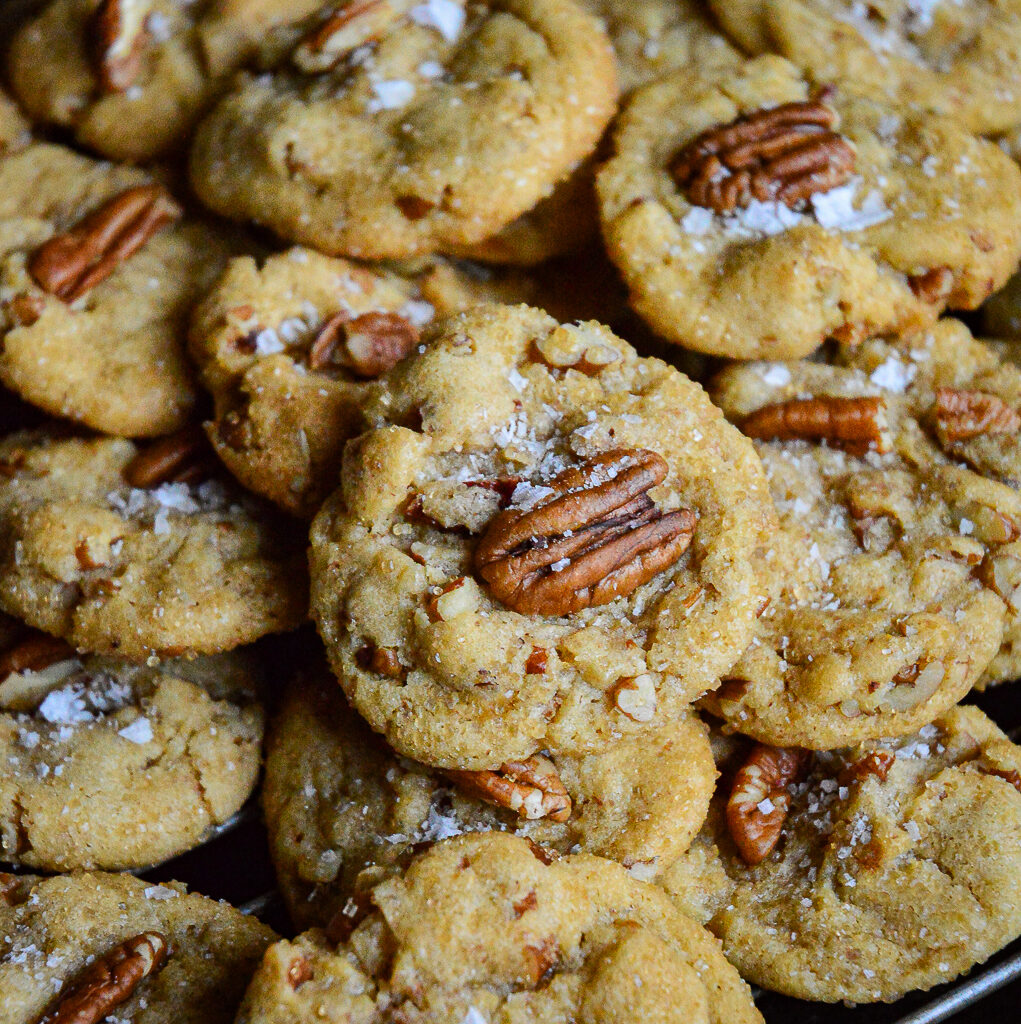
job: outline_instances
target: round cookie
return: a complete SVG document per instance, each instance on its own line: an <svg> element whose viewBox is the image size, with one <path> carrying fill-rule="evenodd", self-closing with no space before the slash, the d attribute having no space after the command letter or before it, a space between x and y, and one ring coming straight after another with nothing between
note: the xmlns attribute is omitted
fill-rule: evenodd
<svg viewBox="0 0 1021 1024"><path fill-rule="evenodd" d="M4 995L4 1019L15 1024L33 1024L49 1013L78 1011L75 1020L129 1020L136 1024L178 1024L183 1021L200 1021L204 1024L231 1024L246 985L263 952L276 938L270 929L227 904L186 892L180 883L153 884L124 874L80 873L24 882L0 894L0 990ZM125 999L111 995L122 986L94 984L104 964L118 977L124 976Z"/></svg>
<svg viewBox="0 0 1021 1024"><path fill-rule="evenodd" d="M158 668L139 667L114 659L91 656L78 657L64 643L46 635L20 629L0 615L0 760L6 767L0 782L0 855L5 862L51 871L100 868L110 870L143 868L195 847L207 830L236 814L254 788L259 774L263 716L256 699L252 659L238 654L166 663Z"/></svg>
<svg viewBox="0 0 1021 1024"><path fill-rule="evenodd" d="M785 567L784 591L758 621L758 634L719 690L706 696L704 705L740 731L768 743L828 749L867 739L911 733L961 700L1000 648L1006 609L981 567L996 562L1009 538L1004 523L1021 521L1021 494L940 456L920 424L911 398L903 393L911 375L899 360L878 373L808 362L743 364L722 372L712 395L730 419L755 438L781 522L769 560Z"/></svg>
<svg viewBox="0 0 1021 1024"><path fill-rule="evenodd" d="M722 939L726 956L749 982L802 999L854 1002L892 1001L907 992L950 981L1021 935L1021 750L976 708L956 707L911 736L818 753L803 761L797 781L767 793L774 778L728 803L734 782L728 781L715 798L709 820L696 845L668 873L663 884L681 908L694 914ZM758 864L750 865L740 851L748 836L759 833L778 843ZM732 808L760 795L764 807L731 834ZM770 764L770 748L744 746L732 766Z"/></svg>
<svg viewBox="0 0 1021 1024"><path fill-rule="evenodd" d="M967 2L900 0L870 6L850 0L759 0L773 48L818 80L831 81L902 109L915 108L953 117L974 132L988 133L1009 129L1021 120L1021 2L1010 0Z"/></svg>
<svg viewBox="0 0 1021 1024"><path fill-rule="evenodd" d="M830 336L846 341L928 325L946 308L974 308L1008 279L1021 253L1021 171L996 145L973 136L950 119L894 111L843 93L814 93L795 67L778 57L762 57L735 68L680 70L636 92L615 125L612 157L596 177L603 231L609 254L624 276L634 307L662 337L699 351L736 358L794 358L808 354Z"/></svg>
<svg viewBox="0 0 1021 1024"><path fill-rule="evenodd" d="M231 251L231 242L205 224L188 218L165 189L144 172L90 160L60 146L38 143L0 160L0 380L34 405L99 431L125 436L157 436L183 427L197 398L183 349L187 315L194 298L214 281Z"/></svg>
<svg viewBox="0 0 1021 1024"><path fill-rule="evenodd" d="M615 109L616 85L611 46L596 22L571 0L486 0L466 8L462 0L396 0L392 4L340 10L310 32L291 53L289 70L248 80L221 101L197 131L191 154L191 176L198 194L210 207L235 218L254 218L285 237L330 253L371 259L396 258L473 245L489 238L535 206L592 151Z"/></svg>
<svg viewBox="0 0 1021 1024"><path fill-rule="evenodd" d="M679 717L693 698L716 685L747 643L774 581L759 557L775 527L764 479L750 444L725 422L698 385L658 360L639 358L632 348L596 322L563 326L537 309L493 305L458 314L427 333L425 352L403 362L382 382L366 416L378 425L347 445L341 488L328 500L312 525L312 609L334 670L354 706L400 753L445 768L489 769L547 750L554 756L589 753Z"/></svg>
<svg viewBox="0 0 1021 1024"><path fill-rule="evenodd" d="M257 57L268 60L275 47L274 31L319 9L321 0L232 0L228 3L191 4L168 0L52 0L14 34L6 57L10 84L26 109L38 121L71 129L79 143L117 161L145 162L179 148L208 104L226 89L236 68Z"/></svg>
<svg viewBox="0 0 1021 1024"><path fill-rule="evenodd" d="M453 773L448 776L399 757L348 708L337 682L321 667L300 674L293 680L274 719L268 747L262 802L280 889L298 929L326 925L351 895L402 869L422 844L463 833L494 830L514 832L558 853L585 851L620 861L642 880L660 874L682 853L704 820L716 774L704 726L693 714L636 737L625 737L606 749L583 757L558 757L553 765L570 797L570 816L563 822L546 815L536 818L478 797Z"/></svg>
<svg viewBox="0 0 1021 1024"><path fill-rule="evenodd" d="M142 452L125 439L60 439L41 432L14 434L0 442L0 603L6 611L82 650L135 660L223 652L271 633L293 628L304 619L307 583L301 539L268 508L230 484L214 478L203 464L197 436L176 436Z"/></svg>
<svg viewBox="0 0 1021 1024"><path fill-rule="evenodd" d="M189 344L203 383L215 398L215 417L206 430L219 458L244 485L294 514L310 519L336 484L344 442L361 428L361 406L370 382L418 346L420 329L434 317L516 289L515 282L473 277L453 264L438 259L421 268L409 268L410 276L364 267L297 247L258 263L249 255L232 260L214 288L193 311Z"/></svg>
<svg viewBox="0 0 1021 1024"><path fill-rule="evenodd" d="M375 1023L405 1016L423 1024L493 1021L564 1020L598 1024L627 1020L660 1021L690 1020L695 1024L762 1024L747 987L723 957L714 938L674 908L655 887L633 880L619 865L585 854L558 859L523 839L489 832L439 842L410 866L405 876L386 880L372 891L367 915L335 946L324 932L314 931L270 947L255 975L238 1016L238 1024L276 1024L321 1018Z"/></svg>

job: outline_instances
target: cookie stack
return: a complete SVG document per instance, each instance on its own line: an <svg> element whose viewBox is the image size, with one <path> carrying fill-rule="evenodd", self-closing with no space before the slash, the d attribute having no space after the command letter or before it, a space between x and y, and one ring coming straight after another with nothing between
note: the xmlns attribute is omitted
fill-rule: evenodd
<svg viewBox="0 0 1021 1024"><path fill-rule="evenodd" d="M523 1024L527 1021L761 1023L749 984L812 1001L883 1002L954 979L1021 935L1021 750L969 697L1021 676L1021 370L1015 362L1021 253L1021 4L895 3L879 9L841 0L399 0L295 1L49 0L9 35L0 127L0 852L0 1021ZM198 846L252 797L264 764L260 801L291 939L222 903L131 876Z"/></svg>

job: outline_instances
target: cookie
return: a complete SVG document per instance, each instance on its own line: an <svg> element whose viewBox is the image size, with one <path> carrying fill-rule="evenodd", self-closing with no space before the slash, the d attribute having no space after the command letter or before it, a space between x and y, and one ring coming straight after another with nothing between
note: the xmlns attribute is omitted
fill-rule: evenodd
<svg viewBox="0 0 1021 1024"><path fill-rule="evenodd" d="M30 138L30 127L14 102L0 88L0 156L26 145Z"/></svg>
<svg viewBox="0 0 1021 1024"><path fill-rule="evenodd" d="M817 80L831 81L902 109L913 108L950 116L977 133L1004 131L1021 122L1021 4L1016 0L994 3L917 2L909 0L870 6L850 0L761 0L753 5L763 10L771 46Z"/></svg>
<svg viewBox="0 0 1021 1024"><path fill-rule="evenodd" d="M728 67L741 63L741 54L714 28L700 0L644 0L640 4L627 0L583 0L583 5L601 19L612 43L617 60L618 77L622 94L626 96L637 88L696 61L702 66Z"/></svg>
<svg viewBox="0 0 1021 1024"><path fill-rule="evenodd" d="M270 947L252 982L238 1016L238 1024L265 1024L321 1019L379 1022L402 1018L423 1022L570 1020L596 1024L627 1020L668 1021L687 1019L714 1024L762 1023L747 987L721 954L716 940L677 910L657 888L634 880L618 865L583 853L559 859L521 838L492 833L455 838L436 845L412 864L404 877L388 879L373 889L363 920L356 918L332 940L318 930Z"/></svg>
<svg viewBox="0 0 1021 1024"><path fill-rule="evenodd" d="M0 442L0 605L10 613L84 651L143 661L151 657L176 657L229 650L266 634L291 629L303 620L307 591L301 538L265 506L210 473L211 453L204 453L197 434L174 436L143 451L125 439L61 439L39 432L13 435Z"/></svg>
<svg viewBox="0 0 1021 1024"><path fill-rule="evenodd" d="M467 6L460 0L395 0L394 4L351 7L331 13L300 42L278 74L249 79L221 101L197 131L191 154L191 176L198 194L212 208L231 217L256 219L285 237L330 253L371 259L396 258L468 246L488 239L531 208L590 154L615 109L616 83L611 46L596 22L570 0L488 0Z"/></svg>
<svg viewBox="0 0 1021 1024"><path fill-rule="evenodd" d="M336 484L344 442L360 430L362 404L370 382L418 346L420 329L438 313L448 313L502 292L506 282L461 270L456 264L439 260L409 270L410 276L364 267L298 247L268 258L261 266L249 256L233 259L213 289L193 311L189 345L202 381L215 398L215 418L206 429L220 459L244 485L294 514L310 519Z"/></svg>
<svg viewBox="0 0 1021 1024"><path fill-rule="evenodd" d="M749 982L802 999L854 1002L892 1001L907 992L950 981L1021 935L1021 751L977 708L956 707L913 735L804 756L803 752L748 745L738 752L731 776L714 799L709 821L695 846L667 875L664 884L683 910L695 912L722 941L726 956Z"/></svg>
<svg viewBox="0 0 1021 1024"><path fill-rule="evenodd" d="M94 161L55 145L37 143L0 161L0 380L23 398L50 413L103 432L127 436L157 436L181 428L197 399L183 349L188 313L196 295L213 283L233 246L223 232L186 216L165 188L141 171Z"/></svg>
<svg viewBox="0 0 1021 1024"><path fill-rule="evenodd" d="M402 754L444 768L489 769L544 751L582 755L676 719L694 697L715 686L746 644L773 582L759 556L774 528L769 496L751 447L723 418L699 387L661 361L639 358L632 348L596 322L565 326L529 307L479 306L426 332L426 351L402 362L380 385L378 398L365 407L374 427L347 446L341 485L312 523L312 610L334 669L355 709Z"/></svg>
<svg viewBox="0 0 1021 1024"><path fill-rule="evenodd" d="M0 616L0 759L6 768L0 783L0 854L5 862L51 871L141 868L166 860L195 846L207 831L237 812L255 787L259 770L263 718L254 689L254 662L240 654L166 663L158 668L139 667L116 659L77 655L61 640L19 627Z"/></svg>
<svg viewBox="0 0 1021 1024"><path fill-rule="evenodd" d="M49 1014L62 1014L60 1020L130 1020L138 1024L170 1024L182 1021L230 1024L257 962L275 937L270 929L226 904L187 892L180 883L154 884L125 875L82 873L16 883L0 895L0 990L4 995L4 1021L13 1024L33 1024Z"/></svg>
<svg viewBox="0 0 1021 1024"><path fill-rule="evenodd" d="M1008 279L1021 255L1021 171L997 146L973 136L950 119L895 110L845 94L813 91L794 66L777 57L762 57L735 68L696 67L679 71L636 92L615 125L612 156L597 177L603 231L609 254L626 279L634 308L662 337L698 351L735 358L796 358L810 353L830 336L846 341L927 326L945 307L973 309Z"/></svg>
<svg viewBox="0 0 1021 1024"><path fill-rule="evenodd" d="M877 379L897 378L905 382L903 394L932 448L931 458L965 465L981 476L1017 491L1021 488L1021 369L1006 353L972 338L967 328L957 320L943 319L932 331L891 342L875 339L842 353L846 363ZM1015 592L1021 583L1021 524L1008 511L995 512L979 506L973 521L959 528L995 542L977 568L978 575L1007 603L1007 619L1000 651L985 669L976 686L1018 678L1021 672L1021 591Z"/></svg>
<svg viewBox="0 0 1021 1024"><path fill-rule="evenodd" d="M512 809L489 773L440 773L399 757L348 708L339 685L323 667L300 673L290 685L274 721L268 748L262 801L278 883L298 929L327 925L349 897L402 870L423 844L467 832L508 830L561 853L583 851L618 860L643 880L661 873L682 853L704 820L716 775L705 727L690 715L638 737L628 737L588 756L546 759L563 781L569 813L535 817L535 808Z"/></svg>
<svg viewBox="0 0 1021 1024"><path fill-rule="evenodd" d="M737 729L766 743L828 749L864 740L912 733L961 700L999 650L1007 609L983 570L1009 551L1006 524L1021 515L1021 494L937 454L904 391L911 376L907 365L898 360L876 373L815 363L748 363L722 372L712 395L731 419L754 437L781 520L771 559L784 567L783 592L758 621L757 635L722 687L705 698L705 705Z"/></svg>
<svg viewBox="0 0 1021 1024"><path fill-rule="evenodd" d="M242 64L273 51L273 30L314 12L321 4L315 0L260 0L256 3L192 4L163 0L54 0L13 34L7 58L10 85L35 120L71 129L79 143L117 161L144 162L178 150L209 103L227 88L232 73Z"/></svg>

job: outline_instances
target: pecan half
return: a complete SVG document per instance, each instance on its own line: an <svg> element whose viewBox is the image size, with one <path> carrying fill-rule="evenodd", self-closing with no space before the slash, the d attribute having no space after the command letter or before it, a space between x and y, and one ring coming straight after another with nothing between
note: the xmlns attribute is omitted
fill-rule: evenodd
<svg viewBox="0 0 1021 1024"><path fill-rule="evenodd" d="M157 932L147 932L126 940L83 971L60 995L53 1011L44 1018L42 1024L99 1024L118 1006L126 1001L145 978L159 971L164 965L169 955L169 945L165 936Z"/></svg>
<svg viewBox="0 0 1021 1024"><path fill-rule="evenodd" d="M873 446L880 452L885 450L881 414L885 404L882 399L875 397L846 397L825 396L807 399L793 399L767 405L746 416L741 423L741 429L749 437L766 440L800 440L825 441L856 454L862 454Z"/></svg>
<svg viewBox="0 0 1021 1024"><path fill-rule="evenodd" d="M395 312L370 312L352 319L344 312L338 312L325 321L318 331L309 349L308 362L311 369L322 372L334 367L343 367L362 379L373 379L392 369L419 342L419 331L409 320Z"/></svg>
<svg viewBox="0 0 1021 1024"><path fill-rule="evenodd" d="M548 817L555 822L565 822L570 818L572 801L553 764L542 756L532 756L523 761L505 763L496 771L476 771L448 770L444 773L466 794L491 804L509 809L528 820Z"/></svg>
<svg viewBox="0 0 1021 1024"><path fill-rule="evenodd" d="M124 479L132 488L149 489L168 482L183 483L193 483L207 478L215 467L205 434L199 426L189 426L150 445L140 452L128 463L123 472Z"/></svg>
<svg viewBox="0 0 1021 1024"><path fill-rule="evenodd" d="M0 682L11 674L29 671L40 671L58 662L73 658L75 653L72 647L63 640L38 631L33 632L0 654Z"/></svg>
<svg viewBox="0 0 1021 1024"><path fill-rule="evenodd" d="M969 440L981 435L1004 434L1016 434L1021 428L1021 415L995 395L975 390L942 387L936 390L932 413L934 421L942 439L950 443Z"/></svg>
<svg viewBox="0 0 1021 1024"><path fill-rule="evenodd" d="M645 493L664 479L668 468L661 456L649 450L617 449L600 454L558 475L548 485L554 494L529 511L511 508L498 512L475 550L474 566L496 599L520 613L556 616L603 604L629 594L677 561L692 541L697 516L688 508L663 514Z"/></svg>
<svg viewBox="0 0 1021 1024"><path fill-rule="evenodd" d="M141 69L142 58L150 38L146 22L152 10L151 0L102 0L94 13L92 24L95 66L101 92L107 94L124 92L135 82Z"/></svg>
<svg viewBox="0 0 1021 1024"><path fill-rule="evenodd" d="M309 74L316 74L329 71L355 49L378 38L396 18L399 12L386 0L351 0L330 15L325 22L307 34L292 51L291 60L299 70Z"/></svg>
<svg viewBox="0 0 1021 1024"><path fill-rule="evenodd" d="M792 207L816 193L847 183L855 167L855 151L845 138L833 130L838 120L834 110L818 100L789 103L741 116L727 124L715 126L694 138L679 152L670 165L671 174L692 204L726 214L753 201L776 201Z"/></svg>
<svg viewBox="0 0 1021 1024"><path fill-rule="evenodd" d="M41 288L67 302L73 302L107 278L114 270L142 247L156 232L182 215L182 209L161 186L153 184L127 189L85 217L69 230L52 238L35 251L28 263L29 273Z"/></svg>
<svg viewBox="0 0 1021 1024"><path fill-rule="evenodd" d="M726 809L728 829L742 859L751 866L760 863L776 846L790 807L790 798L786 787L801 777L808 764L808 753L798 749L773 747L757 743L737 773Z"/></svg>

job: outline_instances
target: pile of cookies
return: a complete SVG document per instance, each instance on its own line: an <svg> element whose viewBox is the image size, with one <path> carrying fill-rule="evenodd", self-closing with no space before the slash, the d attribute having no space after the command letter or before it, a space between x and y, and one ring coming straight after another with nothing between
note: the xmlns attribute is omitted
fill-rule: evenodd
<svg viewBox="0 0 1021 1024"><path fill-rule="evenodd" d="M902 0L337 0L47 0L7 39L0 144L0 860L0 1020L13 1024L127 1022L477 1024L760 1021L750 984L812 1001L885 1002L957 977L1021 935L1021 749L966 697L1021 676L1021 276L1021 1ZM196 847L253 797L260 801L291 940L228 905L132 876Z"/></svg>

